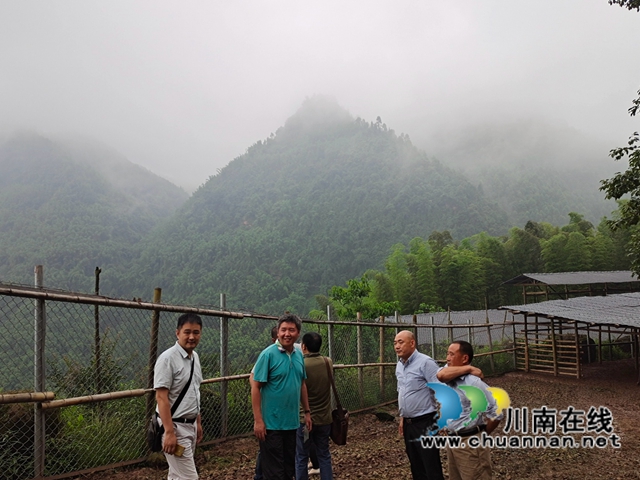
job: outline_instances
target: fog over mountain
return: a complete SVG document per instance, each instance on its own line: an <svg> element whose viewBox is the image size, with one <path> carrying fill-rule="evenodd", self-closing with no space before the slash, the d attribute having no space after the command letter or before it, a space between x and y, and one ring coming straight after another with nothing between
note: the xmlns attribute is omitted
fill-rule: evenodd
<svg viewBox="0 0 640 480"><path fill-rule="evenodd" d="M640 84L640 64L635 59L640 41L639 14L608 4L607 0L548 0L517 2L463 0L455 2L312 1L248 2L85 2L74 0L66 2L3 2L0 6L0 106L0 137L19 129L35 130L46 136L84 135L111 146L123 156L191 192L258 139L266 137L308 98L316 94L331 95L353 115L373 122L378 116L395 130L409 135L415 145L445 164L540 162L555 155L565 164L584 155L572 139L581 137L593 140L593 159L610 164L607 151L624 143L638 125L625 113ZM536 136L535 132L548 127L557 132Z"/></svg>

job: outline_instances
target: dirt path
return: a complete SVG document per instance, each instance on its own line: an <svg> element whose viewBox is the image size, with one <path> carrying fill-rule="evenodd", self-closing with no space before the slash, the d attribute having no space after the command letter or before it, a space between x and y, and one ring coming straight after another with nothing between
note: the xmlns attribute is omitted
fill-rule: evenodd
<svg viewBox="0 0 640 480"><path fill-rule="evenodd" d="M640 387L636 385L637 375L632 361L626 360L585 367L582 380L516 372L488 379L490 385L503 388L509 393L513 407L527 407L531 410L543 406L563 410L570 406L587 411L591 406L608 408L613 415L614 433L620 436L621 448L571 448L559 449L513 448L493 450L494 478L514 480L527 479L640 479ZM342 447L332 446L335 479L410 479L410 472L402 441L397 434L397 422L380 422L373 413L353 416L350 426L349 445ZM198 468L202 479L252 479L257 446L255 438L247 437L217 445L199 454L197 458ZM163 466L114 471L82 477L90 480L159 479L167 477ZM391 406L387 411L392 414L398 414ZM502 435L502 425L496 434ZM445 465L447 456L442 452Z"/></svg>

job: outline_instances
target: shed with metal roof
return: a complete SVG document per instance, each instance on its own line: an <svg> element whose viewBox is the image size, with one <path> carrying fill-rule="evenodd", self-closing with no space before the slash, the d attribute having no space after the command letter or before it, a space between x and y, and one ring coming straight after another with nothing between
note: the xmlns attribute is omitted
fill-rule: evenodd
<svg viewBox="0 0 640 480"><path fill-rule="evenodd" d="M517 367L527 371L533 371L575 376L580 377L580 364L596 361L601 362L605 359L613 359L615 355L625 351L632 353L636 360L636 368L638 368L638 337L640 333L640 291L606 296L579 297L528 304L503 306L499 308L523 317L523 328L519 331L516 340L517 356Z"/></svg>
<svg viewBox="0 0 640 480"><path fill-rule="evenodd" d="M630 271L587 271L583 272L533 273L525 273L504 282L503 285L522 286L523 301L526 305L531 297L535 302L539 299L548 300L560 298L566 299L578 296L589 296L606 295L636 291L640 291L640 280Z"/></svg>

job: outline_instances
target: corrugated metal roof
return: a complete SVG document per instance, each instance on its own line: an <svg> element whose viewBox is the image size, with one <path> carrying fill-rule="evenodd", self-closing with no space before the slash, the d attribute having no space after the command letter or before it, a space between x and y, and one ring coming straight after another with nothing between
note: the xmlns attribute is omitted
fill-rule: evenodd
<svg viewBox="0 0 640 480"><path fill-rule="evenodd" d="M549 285L576 285L593 284L620 283L639 282L640 280L636 277L634 278L631 271L586 271L584 272L541 273L526 273L504 282L503 284L520 285L524 285L538 283Z"/></svg>
<svg viewBox="0 0 640 480"><path fill-rule="evenodd" d="M524 305L503 306L499 309L505 309L515 313L519 312L533 315L537 314L545 317L576 321L591 324L602 324L635 327L640 327L640 292L634 292L606 296L578 297L562 300L554 300Z"/></svg>
<svg viewBox="0 0 640 480"><path fill-rule="evenodd" d="M459 311L425 313L421 314L417 314L417 324L431 324L432 316L434 325L447 325L450 317L452 324L467 324L470 320L472 324L479 324L486 323L488 318L488 323L504 323L506 316L506 312L495 309L487 310ZM403 315L399 317L401 322L411 324L412 322L412 315Z"/></svg>

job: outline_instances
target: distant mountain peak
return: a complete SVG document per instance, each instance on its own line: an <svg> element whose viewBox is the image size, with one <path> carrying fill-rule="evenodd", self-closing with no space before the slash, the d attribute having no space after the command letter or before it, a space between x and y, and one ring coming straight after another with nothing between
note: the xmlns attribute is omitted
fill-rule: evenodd
<svg viewBox="0 0 640 480"><path fill-rule="evenodd" d="M354 118L347 110L340 106L334 97L322 95L315 95L311 97L307 97L297 112L293 115L285 122L284 131L311 132L321 130L325 127L329 127L352 122Z"/></svg>

